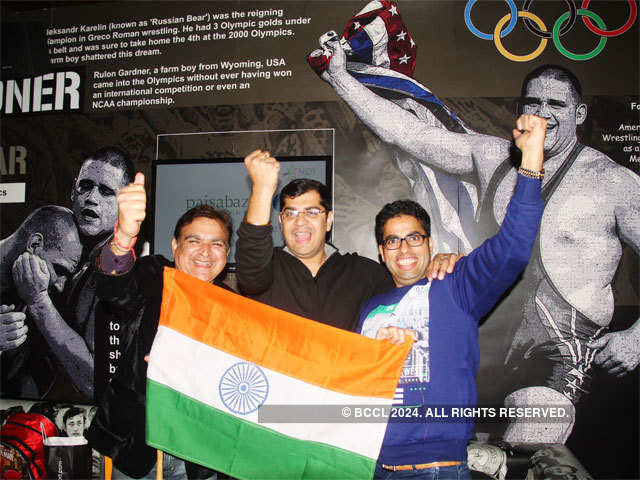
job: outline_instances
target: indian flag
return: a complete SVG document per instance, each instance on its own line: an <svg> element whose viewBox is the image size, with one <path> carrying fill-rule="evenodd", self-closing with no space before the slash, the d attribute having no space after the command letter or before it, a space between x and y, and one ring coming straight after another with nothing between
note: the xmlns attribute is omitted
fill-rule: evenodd
<svg viewBox="0 0 640 480"><path fill-rule="evenodd" d="M172 454L242 479L363 479L372 477L386 427L386 420L365 422L357 418L356 407L377 405L387 416L410 344L395 346L309 320L262 304L168 268L164 271L164 286L159 327L150 355L147 384L147 444ZM274 407L293 411L304 406L317 410L327 408L336 412L333 418L309 421L301 420L266 423L260 421L261 412Z"/></svg>

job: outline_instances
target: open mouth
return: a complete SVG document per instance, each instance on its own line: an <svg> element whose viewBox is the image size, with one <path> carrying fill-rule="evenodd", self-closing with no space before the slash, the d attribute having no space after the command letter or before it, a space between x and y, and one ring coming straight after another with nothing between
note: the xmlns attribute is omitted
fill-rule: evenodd
<svg viewBox="0 0 640 480"><path fill-rule="evenodd" d="M90 209L86 208L82 210L80 215L82 219L89 221L95 220L100 218L98 214L94 211Z"/></svg>
<svg viewBox="0 0 640 480"><path fill-rule="evenodd" d="M418 260L414 257L404 257L396 260L396 263L399 268L403 270L408 270L414 267Z"/></svg>
<svg viewBox="0 0 640 480"><path fill-rule="evenodd" d="M311 239L311 233L309 232L296 232L294 236L296 242L299 243L306 243L310 241Z"/></svg>

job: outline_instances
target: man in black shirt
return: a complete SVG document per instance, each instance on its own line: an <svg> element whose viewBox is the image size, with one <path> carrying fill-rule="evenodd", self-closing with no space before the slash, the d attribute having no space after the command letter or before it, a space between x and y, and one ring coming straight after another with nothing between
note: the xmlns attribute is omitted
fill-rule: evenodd
<svg viewBox="0 0 640 480"><path fill-rule="evenodd" d="M383 265L353 253L342 254L333 246L325 242L326 233L330 231L333 223L333 214L329 189L321 183L311 179L295 179L281 190L279 220L286 246L273 248L270 218L272 199L277 186L280 163L267 152L256 150L245 157L245 163L253 184L252 191L245 220L239 227L236 248L236 274L239 288L242 293L263 303L327 324L348 330L355 330L363 302L370 297L393 289L394 283ZM448 262L452 257L442 256L430 268L431 279L437 271L443 277L445 271L452 271L454 262Z"/></svg>

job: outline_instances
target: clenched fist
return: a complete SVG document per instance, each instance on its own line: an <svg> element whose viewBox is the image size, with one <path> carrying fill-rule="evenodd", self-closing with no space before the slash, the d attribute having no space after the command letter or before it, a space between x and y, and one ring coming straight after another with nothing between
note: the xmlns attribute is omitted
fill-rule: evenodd
<svg viewBox="0 0 640 480"><path fill-rule="evenodd" d="M244 162L250 177L253 183L253 188L263 190L271 196L274 194L277 187L280 163L267 152L260 150L255 150L245 157Z"/></svg>

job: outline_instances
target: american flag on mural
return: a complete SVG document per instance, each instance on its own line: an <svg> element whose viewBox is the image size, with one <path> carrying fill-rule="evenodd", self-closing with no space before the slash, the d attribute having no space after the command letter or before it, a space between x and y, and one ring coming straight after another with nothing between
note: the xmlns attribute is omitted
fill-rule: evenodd
<svg viewBox="0 0 640 480"><path fill-rule="evenodd" d="M405 75L413 76L417 51L417 46L408 32L398 11L397 5L393 2L383 1L373 1L368 4L348 22L343 34L351 49L347 54L355 61L392 69Z"/></svg>
<svg viewBox="0 0 640 480"><path fill-rule="evenodd" d="M346 55L346 71L359 82L377 95L412 113L426 125L459 133L471 133L471 129L425 86L413 78L416 63L417 45L405 25L395 2L381 0L370 2L359 12L349 20L341 38L332 30L319 38L320 49L313 51L308 57L308 63L319 76L332 85L333 81L328 71L333 55L334 44L329 42L340 40L337 48L342 47ZM440 232L434 228L433 236L443 238L440 244L445 250L461 248L466 251L471 250L471 244L464 231L457 210L460 198L470 198L473 204L477 204L476 188L467 182L439 171L397 149L394 154L400 169L407 168L413 173L410 182L421 181L426 186L423 200L433 218L441 219L433 225L441 225ZM449 244L444 238L451 238Z"/></svg>
<svg viewBox="0 0 640 480"><path fill-rule="evenodd" d="M417 50L417 46L404 23L395 2L376 0L370 2L348 22L340 42L347 55L347 69L356 79L382 97L393 100L407 98L413 100L427 109L434 123L449 130L459 132L469 132L469 130L457 116L426 87L412 78L414 73ZM308 57L308 63L320 77L327 69L333 53L324 44L327 40L336 39L335 34L331 32L321 37L320 42L323 49L314 50Z"/></svg>

